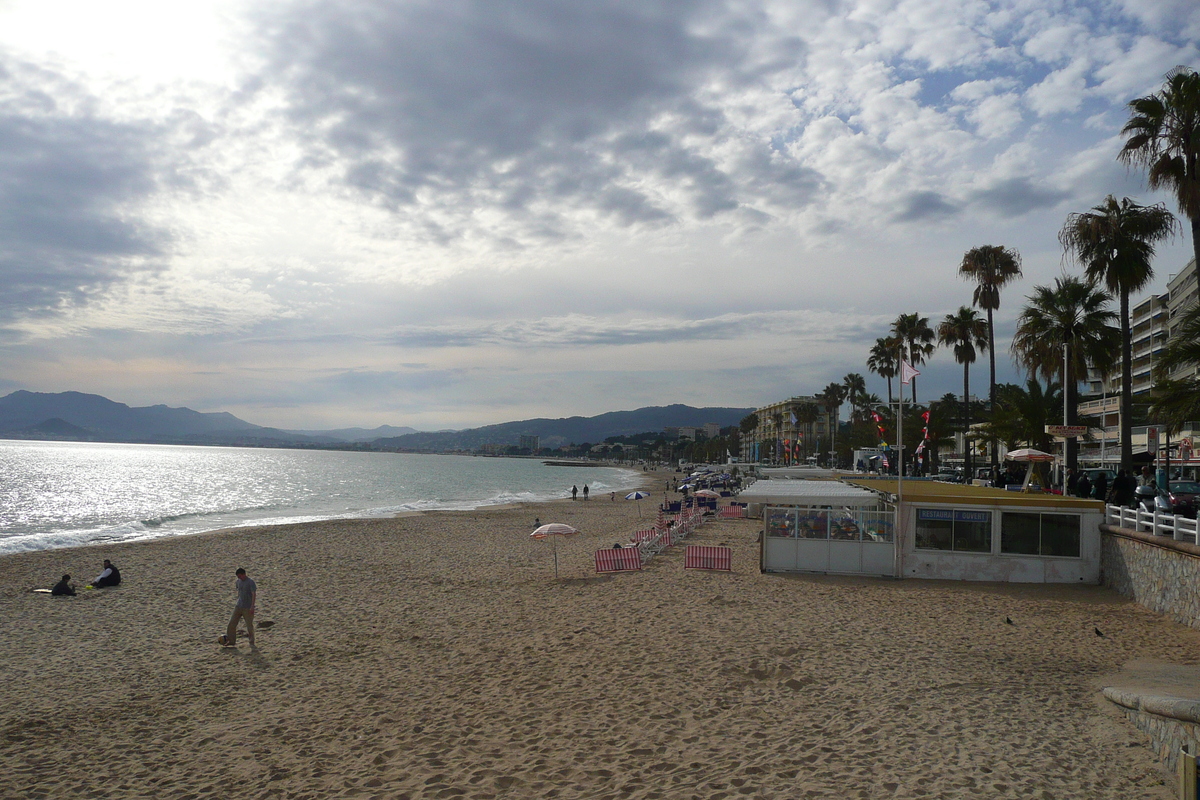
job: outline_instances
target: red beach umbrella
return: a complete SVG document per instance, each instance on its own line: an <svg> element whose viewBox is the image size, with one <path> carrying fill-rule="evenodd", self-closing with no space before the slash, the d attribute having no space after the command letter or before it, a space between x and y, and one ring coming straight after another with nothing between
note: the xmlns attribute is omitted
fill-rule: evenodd
<svg viewBox="0 0 1200 800"><path fill-rule="evenodd" d="M551 537L554 548L554 557L555 573L556 581L558 578L557 537L563 537L578 534L578 530L568 525L560 523L548 523L537 528L530 535L532 539L543 540Z"/></svg>

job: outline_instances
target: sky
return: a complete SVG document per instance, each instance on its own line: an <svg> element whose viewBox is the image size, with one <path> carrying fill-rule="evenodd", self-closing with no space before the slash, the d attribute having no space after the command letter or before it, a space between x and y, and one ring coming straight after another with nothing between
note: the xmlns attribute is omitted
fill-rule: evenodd
<svg viewBox="0 0 1200 800"><path fill-rule="evenodd" d="M1068 269L1056 237L1066 218L1113 195L1177 206L1116 160L1129 100L1154 92L1174 65L1200 68L1200 5L1193 0L662 0L306 0L300 1L0 0L0 391L91 391L131 405L165 404L232 413L257 424L309 429L390 424L429 430L671 404L754 407L819 390L855 371L881 396L887 385L865 369L866 351L900 313L920 312L934 323L972 298L956 270L968 248L997 243L1020 251L1025 277L1004 290L996 324L999 380L1020 381L1007 346L1025 295ZM961 391L962 371L946 349L921 368L919 400ZM1192 244L1185 235L1159 248L1154 289L1186 264ZM986 391L986 360L972 369L972 387Z"/></svg>

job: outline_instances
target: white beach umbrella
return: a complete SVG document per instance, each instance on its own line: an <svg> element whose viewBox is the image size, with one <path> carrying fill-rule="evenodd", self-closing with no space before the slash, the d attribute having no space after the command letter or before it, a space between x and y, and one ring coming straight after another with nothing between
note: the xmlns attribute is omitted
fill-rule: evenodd
<svg viewBox="0 0 1200 800"><path fill-rule="evenodd" d="M548 523L537 528L530 535L532 539L543 540L547 538L551 538L553 543L554 553L555 576L558 580L557 537L563 537L577 534L579 531L571 526L561 523Z"/></svg>
<svg viewBox="0 0 1200 800"><path fill-rule="evenodd" d="M640 491L635 491L625 496L625 500L633 500L638 501L638 509L639 517L641 516L640 507L640 500L644 498L649 497L648 493Z"/></svg>
<svg viewBox="0 0 1200 800"><path fill-rule="evenodd" d="M1007 460L1031 462L1040 461L1053 461L1056 457L1049 453L1032 448L1023 448L1010 451L1004 456Z"/></svg>
<svg viewBox="0 0 1200 800"><path fill-rule="evenodd" d="M1007 460L1031 462L1026 474L1022 489L1023 492L1028 491L1033 475L1033 462L1051 462L1055 460L1055 456L1046 452L1031 448L1023 448L1010 451L1004 456Z"/></svg>
<svg viewBox="0 0 1200 800"><path fill-rule="evenodd" d="M708 489L702 489L694 492L694 497L718 498L721 496L718 492Z"/></svg>

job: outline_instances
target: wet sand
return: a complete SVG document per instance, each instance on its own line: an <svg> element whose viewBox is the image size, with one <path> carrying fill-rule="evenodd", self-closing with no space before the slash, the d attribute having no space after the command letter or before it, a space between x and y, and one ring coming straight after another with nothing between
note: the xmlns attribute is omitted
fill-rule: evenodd
<svg viewBox="0 0 1200 800"><path fill-rule="evenodd" d="M0 797L246 798L893 798L1169 798L1170 791L1145 739L1098 695L1105 678L1136 658L1200 664L1200 634L1133 605L1104 588L1015 586L765 575L757 570L759 521L709 522L690 541L734 547L734 573L685 572L681 547L655 559L641 573L596 576L591 553L627 537L638 525L637 506L605 497L588 501L253 529L116 546L22 554L0 558L1 662L7 703L0 704ZM257 650L216 645L234 603L233 570L243 565L259 585L258 619L276 623L258 633ZM123 570L124 586L65 599L30 593L68 571L84 584L107 556ZM552 543L529 540L534 518L575 524L584 534L557 542L562 580L553 580ZM641 503L645 523L660 493Z"/></svg>

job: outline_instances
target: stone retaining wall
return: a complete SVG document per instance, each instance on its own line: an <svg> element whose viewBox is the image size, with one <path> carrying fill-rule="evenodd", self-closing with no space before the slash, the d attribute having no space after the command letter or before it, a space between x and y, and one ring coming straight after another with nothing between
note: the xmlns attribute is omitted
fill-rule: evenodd
<svg viewBox="0 0 1200 800"><path fill-rule="evenodd" d="M1165 615L1185 625L1200 628L1200 546L1149 534L1102 524L1101 582L1149 609Z"/></svg>

